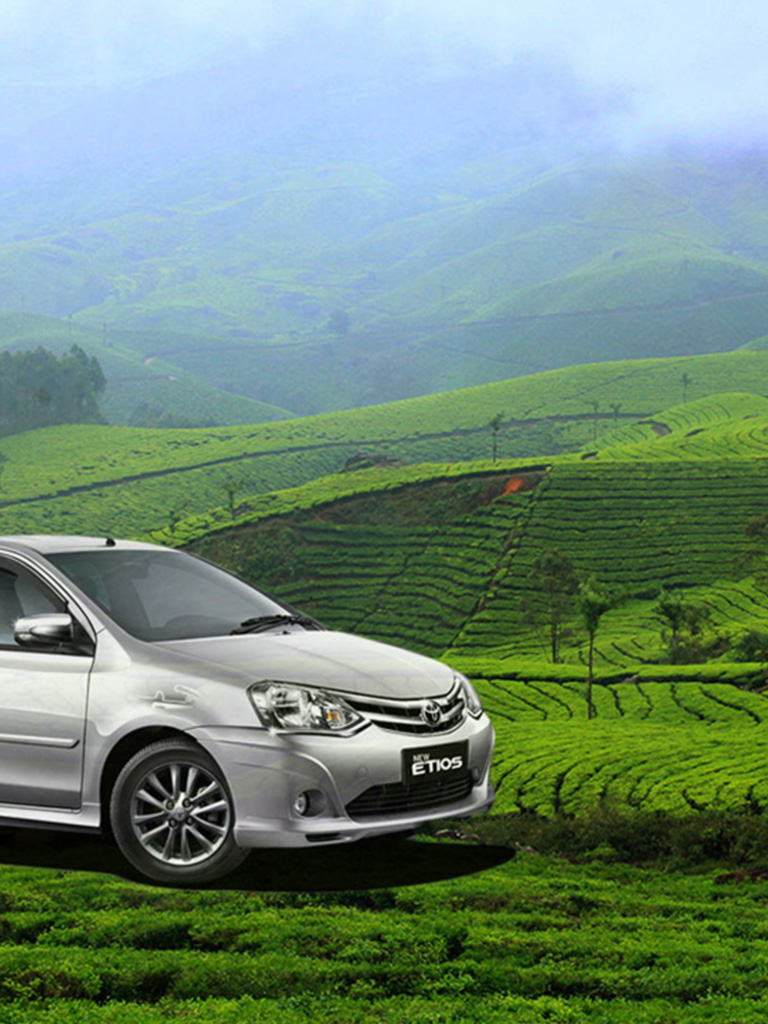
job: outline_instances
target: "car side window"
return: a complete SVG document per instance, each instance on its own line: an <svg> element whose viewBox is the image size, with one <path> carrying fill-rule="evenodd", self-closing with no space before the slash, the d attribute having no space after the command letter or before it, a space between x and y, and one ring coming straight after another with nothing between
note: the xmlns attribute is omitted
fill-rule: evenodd
<svg viewBox="0 0 768 1024"><path fill-rule="evenodd" d="M63 611L63 604L45 586L23 570L18 570L6 563L0 565L0 646L20 650L14 639L14 623L22 617Z"/></svg>

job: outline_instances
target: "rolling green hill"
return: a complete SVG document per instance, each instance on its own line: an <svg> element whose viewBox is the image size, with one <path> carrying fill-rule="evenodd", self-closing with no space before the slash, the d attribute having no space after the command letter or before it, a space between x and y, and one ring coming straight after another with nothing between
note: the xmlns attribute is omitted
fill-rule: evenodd
<svg viewBox="0 0 768 1024"><path fill-rule="evenodd" d="M489 666L535 665L547 657L546 633L528 623L523 610L536 599L534 564L541 552L554 547L570 558L582 580L591 574L623 595L624 601L606 616L597 645L598 667L609 674L664 662L662 624L653 608L662 588L678 589L710 611L712 629L734 644L746 630L768 628L768 597L744 574L749 545L746 522L768 509L768 404L764 398L740 393L718 395L659 413L653 424L624 428L624 434L646 432L646 439L621 446L613 442L597 453L501 462L405 469L378 469L320 480L291 491L246 500L236 512L237 528L226 508L152 534L169 543L197 542L208 555L244 572L332 624L467 663L473 672L489 673ZM580 678L585 660L585 637L572 620L573 637L564 650L563 678ZM607 436L615 442L622 431Z"/></svg>
<svg viewBox="0 0 768 1024"><path fill-rule="evenodd" d="M403 176L403 169L360 158L317 166L218 156L104 201L87 204L55 232L21 231L0 243L0 305L41 312L94 332L146 359L160 359L167 376L188 377L223 394L228 423L239 421L231 393L304 414L431 393L576 363L724 351L757 342L768 318L768 256L756 229L766 218L760 166L685 159L669 154L640 162L580 157L561 164L519 148L507 160L453 165L438 184L428 175ZM348 329L334 331L331 316L341 310L348 316ZM727 189L738 190L739 203L722 199Z"/></svg>
<svg viewBox="0 0 768 1024"><path fill-rule="evenodd" d="M592 445L582 456L582 460L596 461L667 460L679 460L705 458L741 458L764 453L768 426L768 399L749 394L727 394L722 401L719 396L699 400L668 410L652 419L641 421L602 437L596 450Z"/></svg>
<svg viewBox="0 0 768 1024"><path fill-rule="evenodd" d="M626 599L604 618L597 644L597 665L608 676L645 666L658 674L664 654L661 624L653 609L661 587L678 588L710 611L709 630L733 646L747 629L768 629L768 598L746 575L747 521L768 508L768 398L745 390L768 370L768 353L742 353L581 367L377 407L253 426L186 430L74 426L36 431L2 440L1 532L74 532L151 537L170 544L200 543L213 557L239 569L330 623L450 658L484 675L525 663L537 678L548 651L542 632L523 615L525 603L537 604L532 569L540 553L553 546L570 557L581 578L594 574ZM581 678L586 641L572 613L572 635L563 648L565 678ZM395 461L366 471L344 472L345 462L361 450ZM493 463L490 417L503 411ZM730 383L743 390L723 392Z"/></svg>
<svg viewBox="0 0 768 1024"><path fill-rule="evenodd" d="M579 363L721 352L761 342L768 315L766 156L761 150L671 143L648 150L620 151L610 145L618 107L629 100L595 90L538 58L440 72L398 51L395 82L368 67L352 72L353 56L293 42L269 54L130 85L69 110L60 96L55 117L5 141L0 169L0 308L46 315L95 334L156 364L161 376L188 378L223 395L227 423L240 421L233 394L303 415L440 392ZM123 401L120 422L131 419Z"/></svg>
<svg viewBox="0 0 768 1024"><path fill-rule="evenodd" d="M768 352L740 352L722 355L600 364L558 371L374 407L258 425L186 430L150 430L75 426L38 431L2 440L0 450L6 457L0 479L0 529L3 533L36 530L135 535L164 528L172 521L228 504L232 488L238 505L245 497L301 484L339 470L360 450L409 463L466 461L492 457L491 418L502 413L496 448L500 460L542 460L561 452L579 452L602 438L611 439L620 423L634 424L681 402L684 376L691 382L686 389L690 399L727 391L751 391L768 371ZM755 413L765 408L760 395L744 401Z"/></svg>

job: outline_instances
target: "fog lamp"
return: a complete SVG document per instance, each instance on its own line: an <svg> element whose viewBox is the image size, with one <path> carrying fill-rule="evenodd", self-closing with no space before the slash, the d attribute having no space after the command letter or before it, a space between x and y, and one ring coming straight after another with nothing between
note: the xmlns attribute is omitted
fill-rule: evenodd
<svg viewBox="0 0 768 1024"><path fill-rule="evenodd" d="M296 815L300 817L315 817L324 813L328 805L327 799L322 790L313 788L299 793L293 800L293 810Z"/></svg>

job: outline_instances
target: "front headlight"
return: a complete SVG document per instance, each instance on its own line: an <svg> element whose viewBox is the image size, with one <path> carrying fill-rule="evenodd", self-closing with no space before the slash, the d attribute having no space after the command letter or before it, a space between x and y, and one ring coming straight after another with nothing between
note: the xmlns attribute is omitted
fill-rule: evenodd
<svg viewBox="0 0 768 1024"><path fill-rule="evenodd" d="M474 687L467 678L462 675L457 674L456 677L461 686L464 697L467 710L470 715L475 718L479 718L483 712L481 701Z"/></svg>
<svg viewBox="0 0 768 1024"><path fill-rule="evenodd" d="M325 691L278 681L268 681L253 685L248 692L255 709L263 725L267 727L295 731L338 732L361 726L365 721L364 717L352 708L339 696Z"/></svg>

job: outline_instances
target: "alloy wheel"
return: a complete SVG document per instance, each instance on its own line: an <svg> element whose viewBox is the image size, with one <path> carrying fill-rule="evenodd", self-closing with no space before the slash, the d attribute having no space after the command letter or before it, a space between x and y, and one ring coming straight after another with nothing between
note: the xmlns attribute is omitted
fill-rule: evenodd
<svg viewBox="0 0 768 1024"><path fill-rule="evenodd" d="M229 833L231 821L231 809L228 797L217 778L199 765L177 761L173 761L148 772L135 787L131 801L130 820L134 834L146 852L167 865L195 865L212 858L223 846Z"/></svg>

